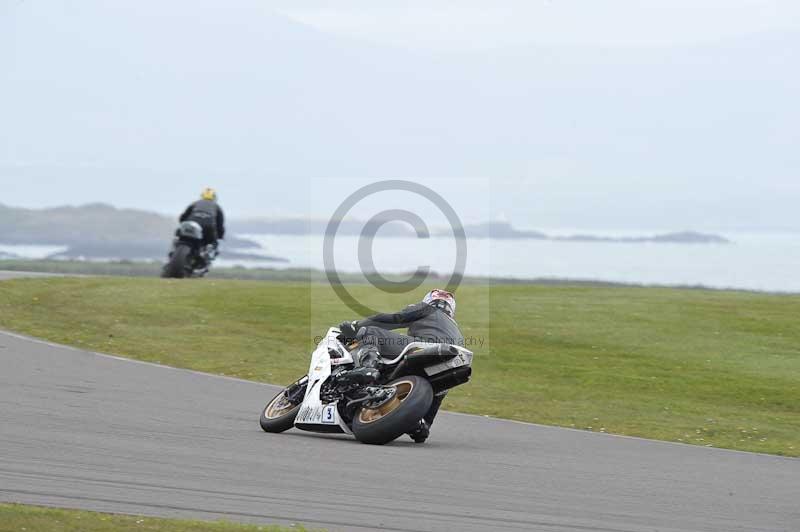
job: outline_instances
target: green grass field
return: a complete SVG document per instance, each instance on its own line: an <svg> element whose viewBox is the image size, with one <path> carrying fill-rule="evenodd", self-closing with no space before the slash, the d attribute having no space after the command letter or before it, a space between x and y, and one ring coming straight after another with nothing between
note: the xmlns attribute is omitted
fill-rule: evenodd
<svg viewBox="0 0 800 532"><path fill-rule="evenodd" d="M484 341L473 346L476 353L473 382L454 390L445 402L445 409L590 430L800 457L800 297L717 291L583 286L471 285L459 288L459 320L466 336ZM325 284L213 280L172 281L140 278L53 278L0 282L0 327L84 348L182 367L275 383L288 383L306 372L314 337L340 321L354 317ZM393 310L424 294L425 287L410 295L390 295L364 284L348 286L355 296L376 308Z"/></svg>
<svg viewBox="0 0 800 532"><path fill-rule="evenodd" d="M0 532L124 532L285 532L294 531L303 532L306 528L298 527L258 526L237 524L225 522L210 522L179 520L97 513L84 511L55 509L13 504L0 504Z"/></svg>

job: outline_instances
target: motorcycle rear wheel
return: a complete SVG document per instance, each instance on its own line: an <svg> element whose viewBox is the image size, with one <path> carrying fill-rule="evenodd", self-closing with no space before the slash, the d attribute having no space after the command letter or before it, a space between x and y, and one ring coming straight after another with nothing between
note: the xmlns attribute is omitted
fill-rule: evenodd
<svg viewBox="0 0 800 532"><path fill-rule="evenodd" d="M190 263L192 250L190 246L183 244L179 244L175 248L169 261L164 268L163 274L162 276L166 278L183 278L189 276L191 273L191 268Z"/></svg>
<svg viewBox="0 0 800 532"><path fill-rule="evenodd" d="M393 381L385 386L394 386L397 390L396 397L376 408L361 408L354 418L352 425L353 434L361 443L380 445L386 444L415 429L419 422L430 409L433 399L433 392L431 384L424 378L417 376L406 376Z"/></svg>

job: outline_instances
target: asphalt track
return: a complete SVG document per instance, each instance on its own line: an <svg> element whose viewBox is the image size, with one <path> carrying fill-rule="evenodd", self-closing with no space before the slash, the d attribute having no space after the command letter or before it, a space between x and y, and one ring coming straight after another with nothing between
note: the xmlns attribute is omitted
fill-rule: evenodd
<svg viewBox="0 0 800 532"><path fill-rule="evenodd" d="M100 355L0 332L0 500L124 513L264 523L298 523L333 530L390 530L451 531L513 530L603 532L800 531L800 460L629 438L448 413L439 415L430 442L420 446L406 439L384 447L364 446L345 436L321 436L293 430L280 435L262 433L257 422L259 411L277 387Z"/></svg>

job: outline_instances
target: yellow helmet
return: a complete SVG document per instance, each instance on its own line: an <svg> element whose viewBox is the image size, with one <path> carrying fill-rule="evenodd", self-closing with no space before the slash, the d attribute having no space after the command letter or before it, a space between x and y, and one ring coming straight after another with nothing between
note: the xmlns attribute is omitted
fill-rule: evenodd
<svg viewBox="0 0 800 532"><path fill-rule="evenodd" d="M202 191L201 196L201 198L205 200L214 201L216 201L217 197L217 194L215 190L211 188L207 187Z"/></svg>

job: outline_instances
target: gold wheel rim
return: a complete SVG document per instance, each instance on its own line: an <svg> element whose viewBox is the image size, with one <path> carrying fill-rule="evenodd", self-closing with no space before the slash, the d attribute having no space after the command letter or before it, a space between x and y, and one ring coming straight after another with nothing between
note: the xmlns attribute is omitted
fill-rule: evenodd
<svg viewBox="0 0 800 532"><path fill-rule="evenodd" d="M283 392L276 396L270 403L265 410L265 417L269 419L274 419L286 414L297 406L288 401L285 392Z"/></svg>
<svg viewBox="0 0 800 532"><path fill-rule="evenodd" d="M359 414L359 421L364 424L372 423L388 415L399 407L406 399L410 394L413 389L414 385L412 381L401 381L392 386L397 390L395 396L389 401L373 409L362 408Z"/></svg>

